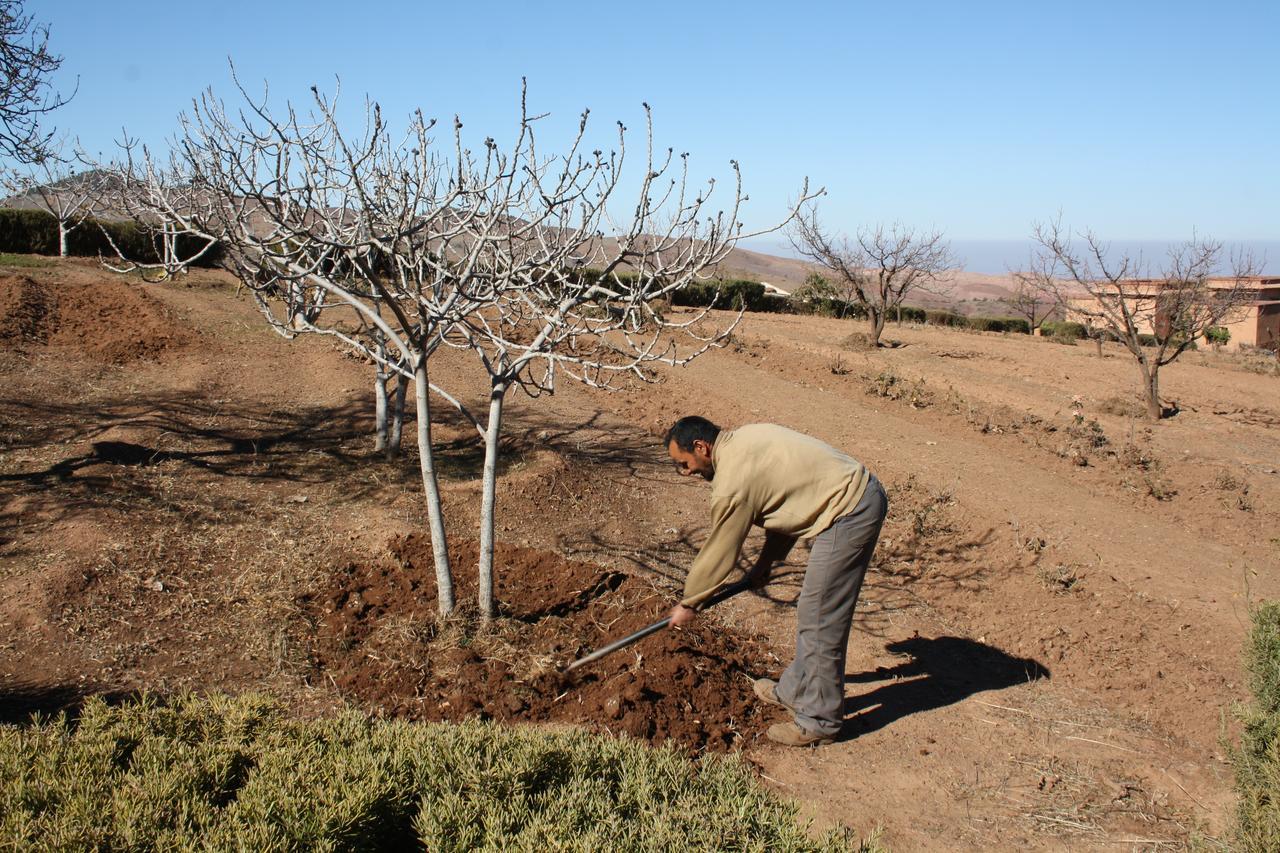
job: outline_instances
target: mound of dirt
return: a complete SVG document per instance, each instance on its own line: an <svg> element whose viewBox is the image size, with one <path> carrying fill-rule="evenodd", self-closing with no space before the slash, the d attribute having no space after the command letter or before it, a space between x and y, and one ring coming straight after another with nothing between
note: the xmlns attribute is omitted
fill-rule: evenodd
<svg viewBox="0 0 1280 853"><path fill-rule="evenodd" d="M139 288L120 279L105 274L91 283L76 281L43 282L27 276L0 276L0 349L22 349L33 346L47 346L71 349L95 361L123 365L138 359L157 359L168 351L189 345L196 337L195 331L175 318L159 303Z"/></svg>
<svg viewBox="0 0 1280 853"><path fill-rule="evenodd" d="M727 750L758 738L768 723L784 718L767 712L751 694L750 679L771 669L764 644L702 619L689 630L664 630L586 667L568 678L559 675L561 665L662 618L672 602L640 579L530 549L499 545L494 561L500 615L489 628L479 628L466 614L442 623L437 620L433 556L428 537L413 533L390 543L395 560L380 564L351 561L336 571L328 587L300 601L314 621L312 660L322 678L331 679L345 694L388 713L424 720L455 720L475 716L504 720L563 721L628 734L657 744L670 739L695 749ZM476 563L476 544L464 542L454 547L455 575L465 576ZM473 597L474 583L459 577L457 595L465 611Z"/></svg>
<svg viewBox="0 0 1280 853"><path fill-rule="evenodd" d="M15 348L24 344L42 345L48 341L50 320L55 306L46 290L30 278L23 276L0 276L0 347Z"/></svg>

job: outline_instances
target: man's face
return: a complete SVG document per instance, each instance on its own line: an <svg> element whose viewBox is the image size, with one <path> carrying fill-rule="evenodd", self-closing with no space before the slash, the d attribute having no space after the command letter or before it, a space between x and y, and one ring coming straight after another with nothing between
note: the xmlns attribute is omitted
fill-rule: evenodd
<svg viewBox="0 0 1280 853"><path fill-rule="evenodd" d="M675 464L678 472L683 476L699 475L709 482L713 479L715 471L712 459L712 446L706 442L701 440L695 440L691 451L685 451L678 446L674 440L668 444L668 453Z"/></svg>

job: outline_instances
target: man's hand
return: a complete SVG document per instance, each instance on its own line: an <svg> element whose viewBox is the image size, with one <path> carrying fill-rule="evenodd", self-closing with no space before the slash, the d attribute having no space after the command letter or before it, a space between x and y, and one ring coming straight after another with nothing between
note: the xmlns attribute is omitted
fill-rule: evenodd
<svg viewBox="0 0 1280 853"><path fill-rule="evenodd" d="M764 588L768 583L772 574L773 566L773 562L758 562L747 575L748 587L753 590L759 590Z"/></svg>
<svg viewBox="0 0 1280 853"><path fill-rule="evenodd" d="M681 628L693 622L697 615L697 611L678 603L671 611L669 615L671 627Z"/></svg>

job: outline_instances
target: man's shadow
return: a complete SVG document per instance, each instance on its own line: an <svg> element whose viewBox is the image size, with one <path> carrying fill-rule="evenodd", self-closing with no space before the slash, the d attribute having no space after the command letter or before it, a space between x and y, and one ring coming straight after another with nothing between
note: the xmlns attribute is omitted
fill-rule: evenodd
<svg viewBox="0 0 1280 853"><path fill-rule="evenodd" d="M1015 657L991 646L966 638L947 636L932 638L916 637L887 644L886 651L910 656L910 660L891 668L880 667L873 671L846 676L846 683L858 684L890 681L866 693L845 698L845 723L840 737L849 738L878 730L905 716L953 704L973 694L1051 677L1050 670L1033 659Z"/></svg>

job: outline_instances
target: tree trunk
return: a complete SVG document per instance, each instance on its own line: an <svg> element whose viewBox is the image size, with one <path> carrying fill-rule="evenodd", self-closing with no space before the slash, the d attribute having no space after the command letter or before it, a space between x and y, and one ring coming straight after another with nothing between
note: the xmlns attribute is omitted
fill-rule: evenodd
<svg viewBox="0 0 1280 853"><path fill-rule="evenodd" d="M65 258L68 256L68 231L64 222L59 221L59 251L60 257Z"/></svg>
<svg viewBox="0 0 1280 853"><path fill-rule="evenodd" d="M435 472L432 446L428 382L425 356L421 353L416 356L415 371L415 384L418 442L421 473L428 506L428 515L438 591L438 610L443 617L449 615L454 609L454 593L438 483Z"/></svg>
<svg viewBox="0 0 1280 853"><path fill-rule="evenodd" d="M1095 339L1096 351L1097 357L1101 359L1103 356L1103 341L1101 336L1096 336Z"/></svg>
<svg viewBox="0 0 1280 853"><path fill-rule="evenodd" d="M1148 417L1153 420L1159 420L1162 415L1162 408L1158 392L1158 367L1139 361L1139 367L1143 382L1143 387Z"/></svg>
<svg viewBox="0 0 1280 853"><path fill-rule="evenodd" d="M405 407L406 393L408 385L408 378L397 372L397 385L393 400L390 431L386 453L389 459L399 455L401 447Z"/></svg>
<svg viewBox="0 0 1280 853"><path fill-rule="evenodd" d="M879 347L885 323L885 313L878 308L868 307L868 315L871 325L871 336L870 347L875 348Z"/></svg>
<svg viewBox="0 0 1280 853"><path fill-rule="evenodd" d="M387 378L386 369L379 363L375 369L375 381L374 385L375 397L375 427L376 433L375 450L386 454L388 445L388 399L386 384Z"/></svg>
<svg viewBox="0 0 1280 853"><path fill-rule="evenodd" d="M495 381L492 388L489 414L485 438L485 454L483 467L478 578L478 604L482 621L489 622L495 614L493 587L494 530L496 497L496 469L501 429L502 408L507 387L504 382Z"/></svg>

